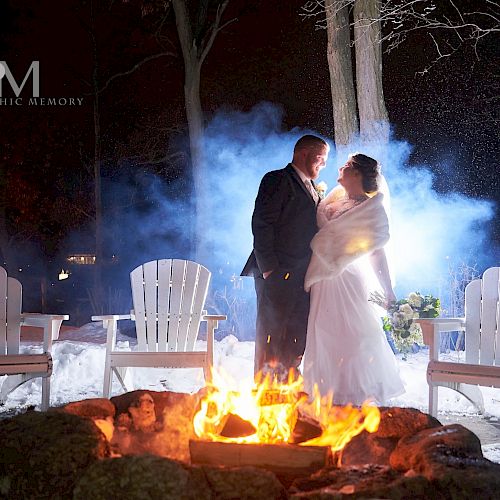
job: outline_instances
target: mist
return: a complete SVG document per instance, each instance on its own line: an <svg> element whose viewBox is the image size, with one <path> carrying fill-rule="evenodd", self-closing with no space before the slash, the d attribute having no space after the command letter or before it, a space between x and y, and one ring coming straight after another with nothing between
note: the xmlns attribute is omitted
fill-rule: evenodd
<svg viewBox="0 0 500 500"><path fill-rule="evenodd" d="M332 148L328 162L319 179L328 183L328 191L335 187L339 167L345 163L348 152L361 152L377 159L380 163L390 189L391 246L390 255L396 283L395 291L398 298L412 291L442 295L449 277L451 268L462 263L476 267L479 273L494 262L496 252L492 249L488 227L492 224L495 204L452 191L441 195L433 188L434 172L422 166L407 166L412 147L405 142L394 140L384 146L355 144L348 150L336 151L330 139L325 138ZM239 274L252 248L251 216L261 177L268 171L282 168L291 161L294 144L301 135L315 131L294 129L288 132L282 130L283 110L271 104L261 103L247 113L225 110L218 113L207 126L206 142L208 179L207 184L212 199L213 217L211 228L207 231L214 249L213 261L207 264L220 274Z"/></svg>
<svg viewBox="0 0 500 500"><path fill-rule="evenodd" d="M498 249L492 247L490 231L494 214L494 204L452 191L443 194L436 191L434 181L446 184L446 180L439 178L428 168L408 164L412 146L396 139L383 146L356 144L348 149L336 151L330 138L325 138L331 147L328 163L318 179L327 182L328 192L335 187L339 167L344 164L349 152L361 152L377 159L381 164L390 189L391 241L388 250L398 299L413 291L439 296L446 304L451 272L462 264L475 267L478 274L498 260ZM221 109L206 127L206 189L209 194L211 218L204 234L210 249L209 258L203 264L213 273L208 307L231 316L231 328L242 340L253 338L254 291L252 278L239 276L252 248L251 218L260 181L266 172L282 168L291 161L295 142L305 133L317 133L313 130L296 129L285 131L283 125L284 109L268 103L261 103L248 112ZM131 208L119 211L116 217L109 213L105 221L106 254L118 256L118 265L107 267L105 283L130 293L129 274L135 267L149 260L167 258L196 259L192 247L195 207L189 175L184 171L176 181L169 181L130 165L125 174L110 176L103 185L106 200L119 199L122 204ZM83 239L79 236L72 239L74 249L82 245ZM449 163L446 171L453 172L453 165ZM234 310L225 310L230 302Z"/></svg>

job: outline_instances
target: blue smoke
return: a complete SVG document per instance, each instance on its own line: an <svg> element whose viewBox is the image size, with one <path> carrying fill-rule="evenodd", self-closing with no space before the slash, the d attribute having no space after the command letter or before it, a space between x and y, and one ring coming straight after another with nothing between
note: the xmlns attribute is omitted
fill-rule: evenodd
<svg viewBox="0 0 500 500"><path fill-rule="evenodd" d="M454 263L465 263L476 266L480 272L494 261L487 227L493 217L493 203L476 199L454 192L439 195L433 187L434 174L427 168L407 166L411 148L407 143L393 140L388 145L380 146L356 144L348 152L360 151L379 160L391 191L391 217L392 263L396 278L396 294L400 297L415 290L425 293L442 294L449 276L449 267ZM217 113L207 127L206 141L208 176L207 182L213 203L213 223L207 234L211 237L214 250L213 261L207 265L223 276L238 275L252 249L251 218L255 198L261 178L268 171L281 168L291 161L294 143L302 135L311 131L295 129L289 132L282 131L283 111L272 104L262 103L247 113L225 110ZM329 190L335 186L339 167L346 162L347 152L332 149L327 166L319 176L326 182Z"/></svg>
<svg viewBox="0 0 500 500"><path fill-rule="evenodd" d="M255 199L261 179L267 171L283 168L291 160L294 144L301 135L315 131L294 129L290 131L283 131L283 109L264 102L247 113L228 110L218 112L206 128L207 188L212 206L210 222L205 231L211 250L209 261L203 263L213 272L209 308L228 313L230 328L242 340L253 338L254 292L252 279L238 277L252 249L251 219ZM435 176L428 168L407 166L411 149L408 143L393 141L383 147L355 144L349 150L337 151L332 147L327 166L321 173L320 180L326 181L329 190L335 187L339 166L344 164L349 152L360 151L379 160L391 191L391 223L392 266L396 280L396 295L401 298L411 291L434 294L442 298L446 297L451 268L463 263L475 266L479 274L498 259L498 250L493 249L488 231L493 215L493 204L451 191L440 195L433 187ZM114 174L105 182L106 199L116 198L131 208L106 217L106 252L119 254L118 265L107 268L104 282L130 292L129 274L136 266L153 259L170 258L193 259L192 239L194 227L194 207L190 182L186 175L167 183L155 175L142 172L130 165L118 179ZM82 238L78 235L74 249L82 245ZM116 309L104 312L117 313Z"/></svg>

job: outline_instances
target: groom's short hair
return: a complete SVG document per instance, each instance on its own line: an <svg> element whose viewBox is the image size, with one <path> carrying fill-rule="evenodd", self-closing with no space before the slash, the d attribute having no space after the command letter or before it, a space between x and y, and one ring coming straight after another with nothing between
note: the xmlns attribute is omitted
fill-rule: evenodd
<svg viewBox="0 0 500 500"><path fill-rule="evenodd" d="M296 143L294 147L294 152L302 149L306 149L317 146L321 147L322 146L328 146L325 140L317 136L312 135L308 134L301 137Z"/></svg>

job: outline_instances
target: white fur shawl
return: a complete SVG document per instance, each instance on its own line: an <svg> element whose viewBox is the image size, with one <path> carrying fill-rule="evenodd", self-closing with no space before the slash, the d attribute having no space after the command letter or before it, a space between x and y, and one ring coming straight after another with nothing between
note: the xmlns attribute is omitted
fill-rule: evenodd
<svg viewBox="0 0 500 500"><path fill-rule="evenodd" d="M342 273L346 266L358 258L384 246L389 239L389 225L387 216L382 203L383 199L383 193L377 193L375 196L349 210L338 217L327 222L321 228L311 242L312 255L305 279L305 288L308 292L313 284L322 280L329 279Z"/></svg>

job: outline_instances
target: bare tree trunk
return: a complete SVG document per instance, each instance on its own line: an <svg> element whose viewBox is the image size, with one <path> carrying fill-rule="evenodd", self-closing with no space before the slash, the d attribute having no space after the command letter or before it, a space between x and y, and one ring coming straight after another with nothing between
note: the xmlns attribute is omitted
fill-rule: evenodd
<svg viewBox="0 0 500 500"><path fill-rule="evenodd" d="M201 264L207 264L209 251L205 237L210 210L205 192L207 188L205 169L203 135L204 131L203 116L203 110L201 106L200 89L201 66L203 62L203 48L199 47L193 29L186 0L173 0L172 5L174 9L177 30L184 60L184 94L189 133L189 144L191 156L191 164L193 179L196 217L194 243L195 247L195 260Z"/></svg>
<svg viewBox="0 0 500 500"><path fill-rule="evenodd" d="M95 302L99 310L95 311L95 314L103 314L104 297L102 281L103 257L102 213L101 173L101 142L100 125L99 102L99 96L97 91L94 96L94 130L95 134L94 157L94 188L95 210L95 252L94 275L94 292Z"/></svg>
<svg viewBox="0 0 500 500"><path fill-rule="evenodd" d="M5 152L6 157L0 158L0 259L0 266L5 268L8 274L10 274L19 267L18 261L19 255L15 237L10 235L7 222L7 208L6 204L8 187L7 182L8 153Z"/></svg>
<svg viewBox="0 0 500 500"><path fill-rule="evenodd" d="M195 235L195 246L196 260L203 264L208 263L210 250L206 233L211 212L210 199L207 185L206 167L204 153L204 118L200 96L200 80L202 64L211 47L220 27L222 16L229 0L219 2L215 19L210 23L207 18L209 0L196 1L196 15L193 22L190 17L187 0L171 0L175 15L177 30L182 50L185 68L185 83L184 87L186 112L189 130L192 171L195 193L196 214ZM199 36L204 32L205 36Z"/></svg>
<svg viewBox="0 0 500 500"><path fill-rule="evenodd" d="M185 83L184 87L186 114L188 123L193 182L194 184L196 217L194 241L195 247L195 258L198 263L207 264L208 254L207 240L204 236L207 229L211 210L206 193L207 178L205 172L204 143L204 120L200 97L200 83L201 63L197 60L191 60L185 62Z"/></svg>
<svg viewBox="0 0 500 500"><path fill-rule="evenodd" d="M96 34L94 16L93 4L92 2L90 7L91 25L91 35L93 46L94 67L92 76L93 94L94 99L93 108L94 136L94 154L93 163L94 185L95 219L94 217L95 241L95 257L93 283L95 303L98 309L94 311L94 314L103 314L104 298L102 279L103 251L102 222L102 204L101 181L101 139L99 97L99 84L98 77L99 67L98 50L95 32Z"/></svg>
<svg viewBox="0 0 500 500"><path fill-rule="evenodd" d="M358 123L353 78L350 43L349 12L347 7L338 8L338 0L326 0L325 5L328 41L327 54L330 76L333 110L335 144L340 145L346 145L354 140L358 132Z"/></svg>
<svg viewBox="0 0 500 500"><path fill-rule="evenodd" d="M356 63L357 100L359 109L360 127L360 135L363 140L369 142L379 141L388 142L389 138L389 128L388 115L384 99L382 81L382 54L380 14L381 0L356 0L354 7L354 31Z"/></svg>

